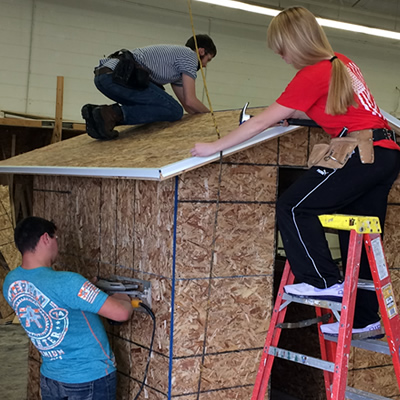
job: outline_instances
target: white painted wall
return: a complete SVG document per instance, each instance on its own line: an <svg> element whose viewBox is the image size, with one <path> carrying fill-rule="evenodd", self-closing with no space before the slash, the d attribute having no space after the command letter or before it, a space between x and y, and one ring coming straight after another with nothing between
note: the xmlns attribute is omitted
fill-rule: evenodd
<svg viewBox="0 0 400 400"><path fill-rule="evenodd" d="M80 107L87 102L104 104L109 101L95 89L93 82L93 68L101 57L121 48L131 48L160 43L183 44L192 34L187 1L181 0L0 0L0 49L1 53L0 76L0 109L44 115L53 116L55 111L56 75L64 76L64 119L81 120ZM213 108L217 110L239 108L248 100L253 107L267 105L274 101L296 71L266 47L266 31L270 18L258 15L192 2L192 8L196 33L208 33L213 37L218 49L218 55L209 65L206 72L208 88ZM359 64L379 105L388 112L399 111L400 78L398 68L400 57L400 42L330 30L326 30L335 50L344 53ZM197 83L198 96L206 102L200 73Z"/></svg>

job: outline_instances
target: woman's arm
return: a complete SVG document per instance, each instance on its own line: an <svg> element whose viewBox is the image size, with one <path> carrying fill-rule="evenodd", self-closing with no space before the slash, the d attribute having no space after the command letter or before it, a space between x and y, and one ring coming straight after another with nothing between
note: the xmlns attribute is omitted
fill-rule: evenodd
<svg viewBox="0 0 400 400"><path fill-rule="evenodd" d="M293 109L282 106L275 102L260 114L250 119L224 137L216 141L209 143L196 143L194 147L191 151L192 156L204 157L226 149L248 140L271 126L275 125L277 122L291 117L295 110Z"/></svg>

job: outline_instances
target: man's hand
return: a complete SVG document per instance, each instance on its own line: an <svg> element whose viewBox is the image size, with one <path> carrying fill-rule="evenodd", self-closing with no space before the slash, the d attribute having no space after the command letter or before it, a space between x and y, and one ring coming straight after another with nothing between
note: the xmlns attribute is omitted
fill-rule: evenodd
<svg viewBox="0 0 400 400"><path fill-rule="evenodd" d="M191 149L191 152L192 156L203 157L205 157L213 154L217 152L217 150L214 144L215 143L196 143L194 147L194 148Z"/></svg>

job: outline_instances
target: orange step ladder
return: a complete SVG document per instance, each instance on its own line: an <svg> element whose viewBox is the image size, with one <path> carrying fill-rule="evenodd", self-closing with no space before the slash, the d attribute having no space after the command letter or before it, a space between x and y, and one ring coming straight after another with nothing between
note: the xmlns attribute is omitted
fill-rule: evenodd
<svg viewBox="0 0 400 400"><path fill-rule="evenodd" d="M320 221L324 227L350 231L350 236L343 297L342 302L312 299L289 295L284 292L284 286L294 283L294 276L287 261L286 262L260 363L251 400L264 400L275 357L281 358L323 370L327 400L342 400L347 399L356 400L367 399L382 400L387 398L353 388L347 386L348 361L351 346L357 347L376 352L391 355L394 369L400 389L400 360L399 356L400 340L400 318L394 297L392 284L383 250L380 225L378 217L353 216L337 214L333 215L320 215ZM292 302L310 305L315 307L317 316L321 354L321 359L316 358L277 347L281 331L284 323L287 307ZM384 333L380 331L352 335L352 331L357 287L376 291L387 342L383 341L363 338ZM338 337L323 335L319 329L322 317L331 311L340 323ZM364 244L372 274L373 281L358 280L361 252Z"/></svg>

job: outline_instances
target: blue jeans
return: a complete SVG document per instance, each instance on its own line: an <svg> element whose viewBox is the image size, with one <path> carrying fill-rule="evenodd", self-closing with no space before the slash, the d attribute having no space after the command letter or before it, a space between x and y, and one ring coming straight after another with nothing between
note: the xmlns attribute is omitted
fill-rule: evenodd
<svg viewBox="0 0 400 400"><path fill-rule="evenodd" d="M95 77L94 83L99 91L109 98L121 105L124 118L123 124L132 125L161 121L176 121L181 119L183 115L183 108L175 99L158 86L152 83L144 90L139 90L128 88L112 82L112 74L104 74Z"/></svg>
<svg viewBox="0 0 400 400"><path fill-rule="evenodd" d="M64 383L44 377L42 374L40 377L40 383L42 400L116 400L116 371L104 377L90 382L76 384Z"/></svg>

